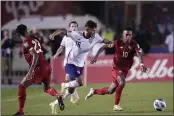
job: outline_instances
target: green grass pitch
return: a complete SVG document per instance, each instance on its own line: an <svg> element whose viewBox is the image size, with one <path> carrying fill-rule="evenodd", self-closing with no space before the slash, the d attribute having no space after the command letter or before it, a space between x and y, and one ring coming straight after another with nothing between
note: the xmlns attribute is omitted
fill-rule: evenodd
<svg viewBox="0 0 174 116"><path fill-rule="evenodd" d="M80 98L80 100L79 105L73 104L67 99L65 102L66 107L64 111L60 111L57 107L58 115L95 115L93 114L100 115L134 115L139 115L143 114L150 115L173 115L173 82L168 82L154 83L150 82L152 83L129 83L125 86L122 97L121 101L121 105L124 109L124 111L118 112L114 112L113 109L114 101L114 97L115 93L112 95L94 96L87 101L83 100L91 87L95 88L99 88L104 87L110 85L108 84L91 84L86 87L79 88L78 90ZM51 115L51 111L49 105L50 102L55 100L55 98L50 96L47 94L43 92L42 87L36 87L32 88L32 87L27 90L27 98L25 107L25 111L24 109L26 115ZM4 115L11 115L15 113L16 113L18 107L17 94L17 88L8 88L4 89L1 89L1 114ZM167 106L165 110L161 112L158 112L154 110L153 105L154 100L158 98L163 98L166 102ZM53 86L59 91L60 91L60 86Z"/></svg>

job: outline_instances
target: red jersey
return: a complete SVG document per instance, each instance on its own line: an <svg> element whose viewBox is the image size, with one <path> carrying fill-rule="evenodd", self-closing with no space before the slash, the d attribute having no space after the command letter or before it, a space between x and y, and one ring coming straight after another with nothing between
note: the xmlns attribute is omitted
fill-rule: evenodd
<svg viewBox="0 0 174 116"><path fill-rule="evenodd" d="M39 67L37 66L42 67L50 64L46 61L46 60L43 54L43 52L41 48L41 45L38 39L36 38L30 37L28 37L24 39L23 42L22 46L23 52L25 59L30 66L32 63L33 57L30 53L30 50L35 49L35 50L39 55L39 56L36 67Z"/></svg>
<svg viewBox="0 0 174 116"><path fill-rule="evenodd" d="M131 39L130 42L125 42L125 44L122 40L118 40L114 41L114 47L115 51L113 61L113 67L116 69L122 69L129 70L131 67L133 63L133 59L137 52L138 53L140 50L140 48L136 41Z"/></svg>

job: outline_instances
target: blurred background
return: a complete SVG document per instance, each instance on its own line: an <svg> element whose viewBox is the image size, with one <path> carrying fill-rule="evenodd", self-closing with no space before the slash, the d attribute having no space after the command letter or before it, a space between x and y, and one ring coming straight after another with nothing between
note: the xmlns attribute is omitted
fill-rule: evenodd
<svg viewBox="0 0 174 116"><path fill-rule="evenodd" d="M140 46L143 50L146 55L150 54L148 62L146 61L150 68L153 64L158 58L162 58L160 62L166 59L170 62L166 64L167 68L173 68L173 63L172 59L173 53L173 48L174 12L174 2L154 2L148 1L144 2L136 1L137 2L129 1L130 2L124 1L103 1L99 2L91 1L77 1L79 2L71 1L62 2L56 1L2 1L1 4L1 84L18 84L28 71L28 66L23 57L21 47L22 40L16 35L14 31L17 25L22 23L26 25L33 30L30 31L36 35L40 35L40 39L44 48L44 53L46 58L51 64L53 69L52 80L53 83L61 83L64 79L64 74L63 67L62 63L64 54L61 54L60 59L56 60L52 60L52 56L56 53L57 50L60 45L62 38L57 35L55 41L50 41L48 38L49 34L60 28L68 28L69 22L75 20L79 25L79 30L85 29L83 28L87 20L92 20L98 23L98 27L97 32L103 37L112 40L118 40L121 36L122 28L125 26L132 26L134 33L134 39L138 42ZM110 75L110 69L112 60L112 56L114 52L113 49L106 49L102 54L98 64L95 66L88 65L84 73L87 81L92 82L101 82L105 83L110 82L110 77L106 77L109 79L101 78L100 81L94 80L90 80L92 73L91 68L99 69L101 71L103 67L107 69L105 73ZM171 75L163 75L167 78L173 77L173 71ZM150 58L154 58L153 63L149 63ZM59 74L62 70L63 73Z"/></svg>

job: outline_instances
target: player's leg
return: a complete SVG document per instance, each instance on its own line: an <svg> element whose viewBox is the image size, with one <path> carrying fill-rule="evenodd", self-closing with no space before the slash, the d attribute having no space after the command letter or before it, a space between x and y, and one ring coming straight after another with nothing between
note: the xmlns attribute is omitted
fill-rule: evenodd
<svg viewBox="0 0 174 116"><path fill-rule="evenodd" d="M24 78L18 86L18 99L19 105L18 112L15 114L13 115L23 115L24 113L23 109L24 111L24 107L26 99L26 89L31 85L35 83L34 79L32 79L28 80L25 76Z"/></svg>
<svg viewBox="0 0 174 116"><path fill-rule="evenodd" d="M75 90L73 94L70 95L71 98L70 99L71 102L74 103L76 102L74 101L77 101L79 99L77 91ZM69 74L66 74L65 77L65 81L68 82L69 82L70 78ZM67 91L68 87L66 90L66 94L68 90Z"/></svg>
<svg viewBox="0 0 174 116"><path fill-rule="evenodd" d="M58 94L58 93L54 88L50 87L50 80L51 70L48 70L45 74L45 76L43 80L42 80L44 92L48 93L49 95L57 97L56 98L58 103L56 103L60 105L59 106L60 110L64 110L64 106L65 107L63 102L62 95Z"/></svg>
<svg viewBox="0 0 174 116"><path fill-rule="evenodd" d="M66 64L66 74L67 72L70 76L70 80L72 80L66 83L62 83L61 86L62 90L68 88L75 88L83 85L81 77L82 78L82 76L81 76L83 71L83 67L78 67L72 64Z"/></svg>
<svg viewBox="0 0 174 116"><path fill-rule="evenodd" d="M119 106L120 102L120 101L123 89L126 83L125 79L127 72L126 70L126 72L122 71L118 74L117 78L118 86L116 89L115 98L115 104L113 110L118 111L120 111L124 109L122 108L121 108L120 104Z"/></svg>
<svg viewBox="0 0 174 116"><path fill-rule="evenodd" d="M105 87L100 89L95 89L91 88L89 92L85 98L85 100L86 100L94 95L99 95L112 94L114 93L117 86L117 84L112 82L110 86L109 87Z"/></svg>
<svg viewBox="0 0 174 116"><path fill-rule="evenodd" d="M78 103L78 102L80 98L77 91L77 89L76 87L72 95L71 94L71 99L73 96L73 100L72 103Z"/></svg>
<svg viewBox="0 0 174 116"><path fill-rule="evenodd" d="M91 96L95 94L98 95L113 94L114 93L116 88L117 88L118 84L116 80L116 75L117 75L114 68L113 70L112 68L112 82L110 86L109 87L105 87L101 89L95 89L91 88L89 92L85 98L85 100L86 100L91 97Z"/></svg>

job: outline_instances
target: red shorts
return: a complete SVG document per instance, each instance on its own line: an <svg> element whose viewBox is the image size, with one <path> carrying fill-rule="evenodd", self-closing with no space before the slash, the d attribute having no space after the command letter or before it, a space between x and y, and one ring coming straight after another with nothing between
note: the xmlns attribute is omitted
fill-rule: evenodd
<svg viewBox="0 0 174 116"><path fill-rule="evenodd" d="M118 82L117 83L117 78L118 76L122 76L126 78L127 75L129 70L127 69L115 69L113 66L112 71L112 82L117 84Z"/></svg>
<svg viewBox="0 0 174 116"><path fill-rule="evenodd" d="M29 81L32 81L32 83L38 83L43 82L45 84L50 84L51 69L50 65L47 65L43 67L36 67L33 72L32 75L32 79Z"/></svg>

